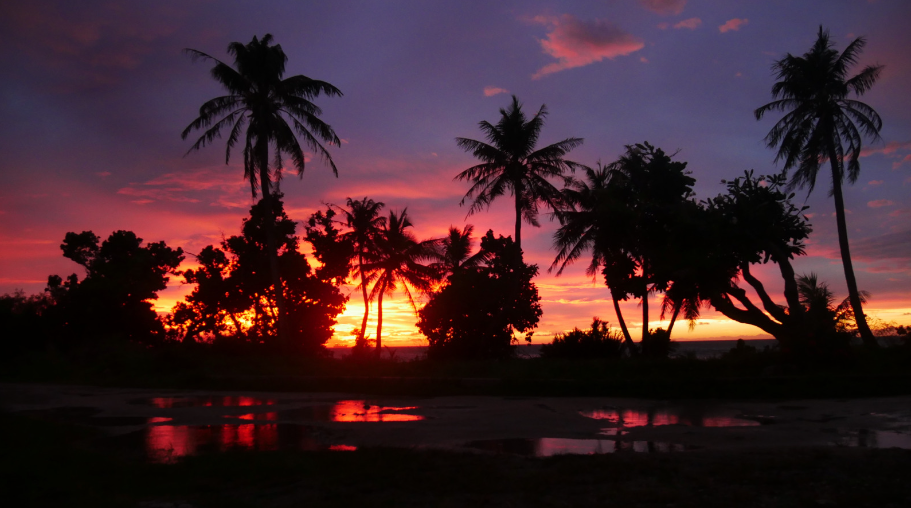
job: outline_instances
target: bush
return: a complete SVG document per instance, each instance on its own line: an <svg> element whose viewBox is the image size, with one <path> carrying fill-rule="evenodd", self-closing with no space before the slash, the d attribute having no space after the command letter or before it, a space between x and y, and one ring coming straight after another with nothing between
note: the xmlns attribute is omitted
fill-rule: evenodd
<svg viewBox="0 0 911 508"><path fill-rule="evenodd" d="M557 334L551 344L546 344L541 347L541 358L570 358L574 359L593 358L620 358L622 353L623 338L620 332L612 329L607 322L595 317L589 330L584 331L576 328L566 334Z"/></svg>
<svg viewBox="0 0 911 508"><path fill-rule="evenodd" d="M677 343L670 340L670 333L662 328L654 330L649 330L649 333L645 336L640 344L640 351L643 356L647 358L666 358L677 348Z"/></svg>

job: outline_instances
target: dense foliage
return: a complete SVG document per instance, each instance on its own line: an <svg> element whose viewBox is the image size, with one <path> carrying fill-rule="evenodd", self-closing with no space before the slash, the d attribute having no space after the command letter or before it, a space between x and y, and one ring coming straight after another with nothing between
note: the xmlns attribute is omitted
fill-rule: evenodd
<svg viewBox="0 0 911 508"><path fill-rule="evenodd" d="M183 271L186 282L197 285L191 294L173 309L172 323L183 341L227 341L276 346L278 320L275 287L271 284L265 222L275 216L274 229L279 240L278 260L282 275L283 290L290 328L290 347L306 354L319 354L332 334L336 316L342 312L347 299L339 290L337 284L347 272L347 261L350 250L332 240L338 235L330 223L317 217L309 232L319 257L328 262L314 272L304 254L300 252L295 224L284 211L280 194L270 201L275 210L267 211L265 199L251 207L249 218L243 220L242 235L226 238L219 247L206 246L197 257L200 267ZM328 227L319 228L319 221Z"/></svg>

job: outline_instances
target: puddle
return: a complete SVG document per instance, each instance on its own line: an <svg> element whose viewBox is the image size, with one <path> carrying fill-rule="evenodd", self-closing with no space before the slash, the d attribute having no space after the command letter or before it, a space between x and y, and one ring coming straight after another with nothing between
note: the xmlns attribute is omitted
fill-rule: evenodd
<svg viewBox="0 0 911 508"><path fill-rule="evenodd" d="M269 405L273 405L277 402L272 399L265 399L248 396L202 396L198 397L160 397L136 399L129 401L130 404L139 405L148 405L162 409L197 407L236 407Z"/></svg>
<svg viewBox="0 0 911 508"><path fill-rule="evenodd" d="M343 444L327 444L324 439L319 439L317 431L307 426L291 424L268 424L260 425L251 423L246 424L204 425L156 425L120 438L119 443L131 446L141 446L148 461L154 463L173 463L182 457L204 453L225 452L233 450L272 451L278 450L309 451L327 450L338 451L355 451L355 446Z"/></svg>
<svg viewBox="0 0 911 508"><path fill-rule="evenodd" d="M629 428L651 426L678 425L697 427L751 427L775 422L773 418L760 415L745 417L738 417L736 413L726 414L722 412L714 412L689 409L685 410L657 409L642 410L615 408L603 408L589 411L579 411L582 416L598 420L605 420L618 428Z"/></svg>
<svg viewBox="0 0 911 508"><path fill-rule="evenodd" d="M365 400L343 400L331 405L324 405L306 406L298 408L278 411L277 418L281 420L297 420L331 422L403 422L425 420L423 416L405 413L418 409L418 406L385 406L377 405Z"/></svg>
<svg viewBox="0 0 911 508"><path fill-rule="evenodd" d="M569 454L576 455L592 455L622 452L653 453L679 452L687 449L684 445L663 442L643 441L623 441L603 439L540 438L534 439L517 438L515 439L500 439L475 441L467 443L466 447L490 452L514 454L533 457L546 457Z"/></svg>
<svg viewBox="0 0 911 508"><path fill-rule="evenodd" d="M863 429L857 430L837 429L839 436L833 444L839 446L869 448L878 448L883 449L890 448L911 449L911 434L906 433L893 430L875 430Z"/></svg>

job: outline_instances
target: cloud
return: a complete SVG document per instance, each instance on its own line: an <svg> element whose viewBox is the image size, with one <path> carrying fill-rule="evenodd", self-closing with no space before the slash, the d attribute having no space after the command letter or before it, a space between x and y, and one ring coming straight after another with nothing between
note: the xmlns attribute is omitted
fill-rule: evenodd
<svg viewBox="0 0 911 508"><path fill-rule="evenodd" d="M644 42L613 24L604 20L584 21L567 14L558 17L536 17L535 21L552 27L546 39L540 41L544 52L559 60L545 66L532 75L532 79L539 79L544 76L568 69L585 66L597 62L631 54L643 48Z"/></svg>
<svg viewBox="0 0 911 508"><path fill-rule="evenodd" d="M681 29L685 28L690 30L694 30L700 26L702 22L700 18L694 17L679 22L674 25L674 29Z"/></svg>
<svg viewBox="0 0 911 508"><path fill-rule="evenodd" d="M168 173L143 183L132 183L118 190L118 194L136 198L132 202L138 204L146 204L156 201L199 203L204 198L215 206L231 208L249 206L249 183L241 178L239 172L229 176L225 167L214 169L205 168L177 173ZM244 195L248 200L237 199Z"/></svg>
<svg viewBox="0 0 911 508"><path fill-rule="evenodd" d="M868 185L873 186L877 186L882 184L883 182L883 180L873 180L869 182L868 181Z"/></svg>
<svg viewBox="0 0 911 508"><path fill-rule="evenodd" d="M870 238L866 238L858 242L852 242L852 255L859 259L873 260L892 259L911 259L911 228L909 230L886 234L876 237Z"/></svg>
<svg viewBox="0 0 911 508"><path fill-rule="evenodd" d="M733 18L724 23L723 25L719 26L719 30L721 33L725 33L729 31L739 31L740 27L748 23L748 19Z"/></svg>
<svg viewBox="0 0 911 508"><path fill-rule="evenodd" d="M911 141L903 142L892 141L882 146L874 147L867 147L862 149L860 153L861 158L876 154L882 154L889 155L901 150L911 150Z"/></svg>
<svg viewBox="0 0 911 508"><path fill-rule="evenodd" d="M867 203L868 207L873 208L877 208L895 205L893 201L885 199L880 199L878 200L874 200Z"/></svg>
<svg viewBox="0 0 911 508"><path fill-rule="evenodd" d="M483 91L485 97L489 97L505 93L510 93L506 89L498 87L490 86L486 86Z"/></svg>
<svg viewBox="0 0 911 508"><path fill-rule="evenodd" d="M683 10L688 0L639 0L640 4L642 5L647 9L661 15L679 15Z"/></svg>
<svg viewBox="0 0 911 508"><path fill-rule="evenodd" d="M895 210L889 213L889 217L901 217L907 215L911 215L911 208L903 208L905 209L901 209Z"/></svg>

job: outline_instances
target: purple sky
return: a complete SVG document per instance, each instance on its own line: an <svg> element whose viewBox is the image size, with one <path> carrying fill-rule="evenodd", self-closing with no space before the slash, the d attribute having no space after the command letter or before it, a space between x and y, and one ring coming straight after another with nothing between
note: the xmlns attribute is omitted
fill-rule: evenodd
<svg viewBox="0 0 911 508"><path fill-rule="evenodd" d="M544 103L551 112L542 134L542 145L575 136L586 140L570 157L581 163L612 162L627 144L648 141L689 163L700 199L722 192L720 181L753 169L762 174L778 171L762 140L778 115L756 122L751 111L770 100L772 62L788 53L801 54L810 48L820 24L829 29L839 51L857 35L869 39L859 65L885 64L881 79L863 99L883 116L882 141L868 144L859 181L846 189L848 223L860 287L873 293L868 309L878 319L911 324L911 81L910 3L906 0L724 1L677 0L386 2L333 1L188 2L36 1L0 5L0 116L0 292L43 290L48 274L77 272L79 267L62 257L58 247L66 231L92 230L104 238L115 229L130 229L148 241L163 240L192 252L237 232L251 202L239 156L225 167L222 143L184 157L190 143L178 137L204 101L222 93L203 62L194 64L180 51L188 46L226 59L226 44L271 32L289 57L288 72L325 80L343 90L344 97L316 101L344 143L332 152L340 171L337 180L317 159L308 165L302 181L289 174L282 184L290 217L303 221L322 203L369 196L393 209L408 208L420 237L442 236L449 225L464 225L466 209L457 204L469 186L451 179L475 161L455 145L454 137L482 138L477 122L496 119L515 93L531 115ZM526 257L543 268L538 282L545 310L536 339L549 340L553 333L588 324L594 314L616 323L606 288L585 278L583 262L556 278L545 273L555 253L549 248L556 225L545 220L541 229L522 228ZM798 273L816 271L842 297L845 292L825 172L807 202L814 229L808 254L796 263ZM708 310L699 326L688 334L682 326L676 339L755 335L759 330L732 324ZM467 220L478 231L511 234L513 218L508 198ZM417 341L413 314L399 301L389 304L392 339ZM164 311L189 290L175 279L157 304ZM360 318L356 294L338 329L341 340ZM642 326L634 302L624 307L631 325ZM777 286L773 272L761 271L772 288Z"/></svg>

